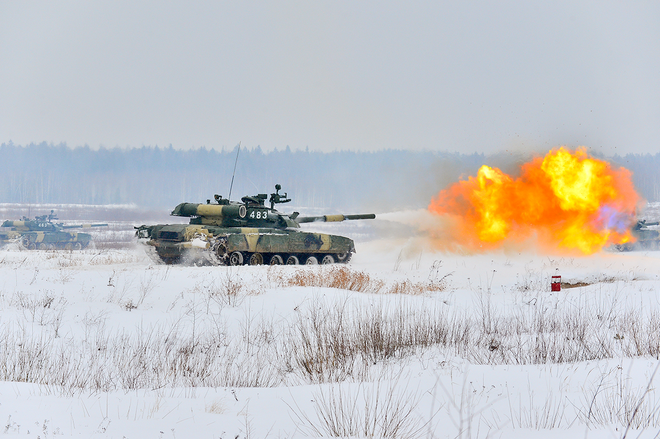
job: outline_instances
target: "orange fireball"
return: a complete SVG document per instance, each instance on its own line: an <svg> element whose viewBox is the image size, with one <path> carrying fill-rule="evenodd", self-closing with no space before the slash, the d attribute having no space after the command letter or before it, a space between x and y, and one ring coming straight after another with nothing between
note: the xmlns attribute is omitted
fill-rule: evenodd
<svg viewBox="0 0 660 439"><path fill-rule="evenodd" d="M521 242L533 239L544 249L578 251L587 255L596 252L608 245L625 243L634 240L629 230L636 221L636 212L640 199L633 186L630 172L623 168L614 169L609 163L589 156L583 147L572 152L562 147L551 151L543 158L538 157L522 166L521 177L513 178L496 168L483 165L475 176L456 183L438 194L431 202L428 208L431 212L448 217L452 222L446 244L462 246L478 250L492 249L509 242Z"/></svg>

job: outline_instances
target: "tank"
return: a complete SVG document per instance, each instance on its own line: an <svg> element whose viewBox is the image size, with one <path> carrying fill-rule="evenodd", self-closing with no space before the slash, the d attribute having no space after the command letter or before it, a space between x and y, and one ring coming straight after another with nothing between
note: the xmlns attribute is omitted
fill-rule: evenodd
<svg viewBox="0 0 660 439"><path fill-rule="evenodd" d="M616 245L619 251L648 250L657 250L660 246L660 231L654 229L650 229L647 227L660 225L660 222L648 222L645 220L639 220L631 231L636 240L635 242Z"/></svg>
<svg viewBox="0 0 660 439"><path fill-rule="evenodd" d="M274 205L290 202L287 193L280 194L281 187L278 183L269 199L266 194L242 197L241 202L230 201L218 195L213 196L215 201L207 200L206 204L182 203L175 207L170 215L190 218L189 224L164 224L136 227L136 235L139 241L145 244L148 252L154 261L167 264L254 265L268 264L272 265L325 264L348 262L355 251L354 240L341 236L301 231L299 224L313 222L336 222L350 220L375 219L375 214L300 216L298 212L284 214L277 211ZM270 207L265 204L268 199Z"/></svg>
<svg viewBox="0 0 660 439"><path fill-rule="evenodd" d="M53 221L58 219L52 210L50 215L36 216L33 221L24 216L21 220L6 220L2 225L3 228L8 228L10 230L0 234L0 240L4 237L5 241L11 241L20 240L21 245L25 248L31 250L37 249L48 250L54 249L73 250L79 250L87 247L91 241L91 235L87 233L83 233L75 231L67 231L71 229L82 229L107 226L107 224L99 224L65 225L61 223L56 223Z"/></svg>

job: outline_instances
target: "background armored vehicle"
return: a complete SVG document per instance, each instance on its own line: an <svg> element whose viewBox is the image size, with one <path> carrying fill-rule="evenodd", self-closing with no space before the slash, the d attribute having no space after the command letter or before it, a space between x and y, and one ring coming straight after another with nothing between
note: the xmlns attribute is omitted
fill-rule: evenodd
<svg viewBox="0 0 660 439"><path fill-rule="evenodd" d="M53 223L57 219L52 210L49 215L38 216L31 220L25 217L21 220L15 221L7 220L0 226L11 229L7 232L2 232L2 235L6 235L8 240L20 239L21 244L26 248L31 250L36 249L57 249L76 250L84 248L88 246L91 240L91 235L86 233L75 232L64 231L66 230L108 226L106 224L66 225L59 223Z"/></svg>
<svg viewBox="0 0 660 439"><path fill-rule="evenodd" d="M660 225L660 222L648 222L645 220L640 220L632 229L631 231L636 240L635 242L616 245L617 250L622 251L645 250L657 250L660 246L660 231L655 229L649 229L649 227Z"/></svg>
<svg viewBox="0 0 660 439"><path fill-rule="evenodd" d="M655 229L649 229L649 226L658 226L660 222L648 222L645 220L641 220L633 227L632 234L637 238L637 242L633 244L633 249L649 249L653 250L658 249L660 241L660 232Z"/></svg>
<svg viewBox="0 0 660 439"><path fill-rule="evenodd" d="M146 244L149 252L154 260L168 264L181 263L199 263L216 265L269 264L328 264L336 262L346 263L355 251L354 241L342 236L300 231L300 224L317 221L328 222L375 218L375 214L345 215L301 216L296 212L289 215L278 212L273 206L277 204L290 202L286 193L280 194L281 185L277 184L269 199L270 207L266 206L267 194L243 197L240 202L232 202L215 194L215 204L208 200L206 204L180 203L170 214L174 216L190 217L189 224L164 224L136 227L138 239Z"/></svg>

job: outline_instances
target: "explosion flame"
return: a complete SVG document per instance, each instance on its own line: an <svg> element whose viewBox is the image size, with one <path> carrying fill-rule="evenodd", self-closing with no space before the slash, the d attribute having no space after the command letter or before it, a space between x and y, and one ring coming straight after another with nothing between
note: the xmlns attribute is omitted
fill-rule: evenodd
<svg viewBox="0 0 660 439"><path fill-rule="evenodd" d="M428 210L449 220L449 224L442 239L447 247L460 246L479 251L490 250L509 243L520 243L535 239L537 244L547 250L592 254L606 246L635 241L629 229L636 223L636 212L641 199L634 189L630 172L624 168L615 169L609 163L589 156L583 147L572 152L563 147L550 151L544 158L538 157L522 166L520 178L513 178L500 170L483 165L475 176L456 183L441 192L431 201Z"/></svg>

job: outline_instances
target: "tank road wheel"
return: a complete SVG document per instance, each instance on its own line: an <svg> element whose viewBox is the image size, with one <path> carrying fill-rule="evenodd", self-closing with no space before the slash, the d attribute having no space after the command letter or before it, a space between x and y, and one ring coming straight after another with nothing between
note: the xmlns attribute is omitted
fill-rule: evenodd
<svg viewBox="0 0 660 439"><path fill-rule="evenodd" d="M48 245L45 243L41 243L38 245L38 249L41 250L46 250L48 249Z"/></svg>
<svg viewBox="0 0 660 439"><path fill-rule="evenodd" d="M283 265L284 263L282 256L275 254L277 255L273 255L270 260L270 265Z"/></svg>
<svg viewBox="0 0 660 439"><path fill-rule="evenodd" d="M348 253L337 254L336 257L338 262L341 263L346 263L351 259L352 253L350 252L346 252Z"/></svg>
<svg viewBox="0 0 660 439"><path fill-rule="evenodd" d="M225 244L221 242L217 244L213 250L218 259L222 260L224 264L224 262L228 256L227 252L227 248Z"/></svg>
<svg viewBox="0 0 660 439"><path fill-rule="evenodd" d="M308 256L305 262L305 265L318 265L318 259L314 256Z"/></svg>
<svg viewBox="0 0 660 439"><path fill-rule="evenodd" d="M213 245L210 250L210 262L216 265L227 265L229 257L228 251L226 245L226 240L222 239L224 240L219 240L215 243Z"/></svg>
<svg viewBox="0 0 660 439"><path fill-rule="evenodd" d="M79 242L75 242L73 245L73 249L76 250L81 250L83 248L81 243Z"/></svg>
<svg viewBox="0 0 660 439"><path fill-rule="evenodd" d="M297 256L293 255L292 255L288 257L286 261L286 265L299 265L299 260Z"/></svg>
<svg viewBox="0 0 660 439"><path fill-rule="evenodd" d="M321 264L326 265L335 263L335 260L333 256L331 255L325 255L322 259Z"/></svg>
<svg viewBox="0 0 660 439"><path fill-rule="evenodd" d="M27 236L25 236L21 238L21 245L26 249L30 250L34 250L35 248L35 246Z"/></svg>
<svg viewBox="0 0 660 439"><path fill-rule="evenodd" d="M73 244L71 243L66 243L64 246L64 250L71 251L73 248Z"/></svg>
<svg viewBox="0 0 660 439"><path fill-rule="evenodd" d="M262 265L263 263L263 255L260 253L253 253L250 257L249 261L249 265Z"/></svg>
<svg viewBox="0 0 660 439"><path fill-rule="evenodd" d="M243 257L242 253L238 252L233 252L229 257L229 265L234 266L243 265Z"/></svg>

